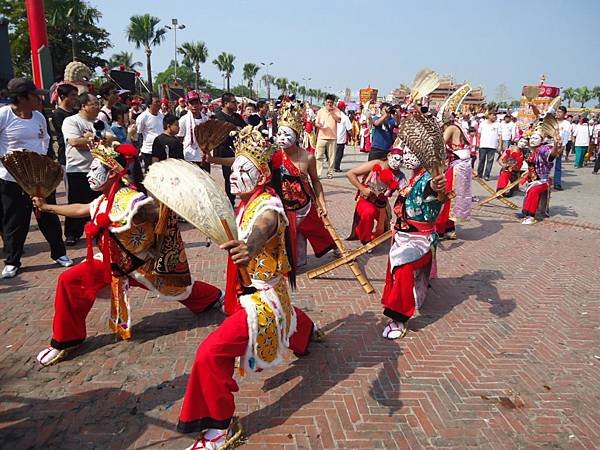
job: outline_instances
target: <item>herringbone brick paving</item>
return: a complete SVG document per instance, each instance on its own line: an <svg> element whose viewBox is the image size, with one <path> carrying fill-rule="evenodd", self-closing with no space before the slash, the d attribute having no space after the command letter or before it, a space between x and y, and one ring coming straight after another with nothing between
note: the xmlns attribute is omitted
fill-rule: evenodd
<svg viewBox="0 0 600 450"><path fill-rule="evenodd" d="M379 336L384 323L378 298L385 274L386 250L382 246L359 260L378 292L366 296L345 266L315 281L301 275L294 301L311 315L328 334L326 343L311 345L311 354L274 370L240 380L237 408L247 435L247 449L446 448L597 448L600 444L599 384L600 377L598 255L600 232L566 223L546 222L526 228L495 207L478 211L472 221L461 229L461 240L442 243L438 250L439 273L419 316L410 322L410 333L400 342L388 342ZM216 310L197 317L179 305L158 300L141 290L133 290L134 338L120 343L106 330L108 298L99 298L87 321L89 338L72 359L50 368L38 369L34 357L50 340L55 280L61 269L53 265L39 231L34 230L29 237L22 275L0 284L0 333L3 337L0 358L0 449L49 448L71 449L184 448L193 438L176 433L175 426L196 346L223 318ZM198 244L204 238L187 226L184 234L194 275L223 287L225 255L214 246L207 250ZM330 214L342 235L348 232L353 205L353 192L338 183L326 183ZM82 258L84 251L82 244L69 254Z"/></svg>

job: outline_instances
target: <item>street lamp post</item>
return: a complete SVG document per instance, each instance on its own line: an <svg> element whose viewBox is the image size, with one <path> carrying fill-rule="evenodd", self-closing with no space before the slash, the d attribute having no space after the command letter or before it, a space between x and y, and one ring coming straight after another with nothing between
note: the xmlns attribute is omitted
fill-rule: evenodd
<svg viewBox="0 0 600 450"><path fill-rule="evenodd" d="M269 101L270 99L270 85L271 85L269 77L269 67L273 65L275 63L271 62L267 63L263 62L259 63L264 67L266 72L267 78L267 83L266 81L267 89L267 95Z"/></svg>
<svg viewBox="0 0 600 450"><path fill-rule="evenodd" d="M174 76L176 82L177 80L177 69L178 65L177 56L178 51L177 44L177 29L182 30L187 27L183 24L178 24L178 19L173 17L171 26L167 25L164 27L174 31L174 58L175 56L174 63L175 61L174 70Z"/></svg>
<svg viewBox="0 0 600 450"><path fill-rule="evenodd" d="M304 86L303 102L305 101L306 93L307 83L303 83ZM312 78L308 77L310 78L302 78L302 81L304 82L308 82L312 80Z"/></svg>

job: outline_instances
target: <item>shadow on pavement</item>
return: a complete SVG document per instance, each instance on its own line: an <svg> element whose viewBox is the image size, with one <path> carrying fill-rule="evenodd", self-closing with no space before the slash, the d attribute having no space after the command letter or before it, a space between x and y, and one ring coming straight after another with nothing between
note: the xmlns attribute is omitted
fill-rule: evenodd
<svg viewBox="0 0 600 450"><path fill-rule="evenodd" d="M174 430L175 425L147 414L157 408L163 411L171 409L176 402L183 397L188 375L182 375L172 380L148 388L139 395L117 388L107 388L97 389L56 399L32 398L16 395L0 395L0 402L5 406L4 411L0 412L0 449L51 448L61 449L108 448L123 449L130 448L147 430L150 426L163 428L169 432ZM164 447L164 441L151 444L148 448ZM6 410L6 403L15 403L19 405ZM174 448L183 447L181 443ZM173 448L169 444L165 448ZM177 436L173 440L181 438Z"/></svg>
<svg viewBox="0 0 600 450"><path fill-rule="evenodd" d="M274 403L251 413L242 419L247 437L259 432L283 424L293 414L306 405L317 399L354 374L357 369L376 366L382 363L381 353L385 352L388 356L383 361L383 366L370 391L373 399L390 409L390 414L402 407L400 397L400 376L395 368L397 359L403 352L397 343L377 338L376 314L368 311L359 315L353 314L333 322L322 328L328 336L323 344L312 344L313 348L310 354L293 362L287 369L265 380L263 391L275 391L291 380L301 377L301 381L285 393L282 387L281 395ZM374 336L365 341L361 336Z"/></svg>

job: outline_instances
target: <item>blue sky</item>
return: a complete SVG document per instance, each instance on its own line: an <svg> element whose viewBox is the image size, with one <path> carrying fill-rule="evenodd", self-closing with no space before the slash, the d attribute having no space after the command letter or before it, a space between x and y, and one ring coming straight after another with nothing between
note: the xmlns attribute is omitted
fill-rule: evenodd
<svg viewBox="0 0 600 450"><path fill-rule="evenodd" d="M313 78L307 85L336 93L348 87L354 91L369 84L385 94L402 83L409 84L418 70L427 66L443 74L452 74L458 82L467 81L484 88L488 97L494 99L499 83L506 83L512 98L518 97L522 84L535 83L543 72L548 84L563 87L592 86L600 85L600 59L596 50L600 42L600 0L519 0L489 1L317 0L289 1L262 0L196 1L170 0L90 0L104 15L100 24L110 32L114 46L105 56L124 50L133 51L136 59L145 63L145 54L126 41L125 32L130 15L149 13L161 18L161 24L169 24L174 16L187 27L176 35L179 43L189 40L204 40L209 48L209 58L202 69L202 74L220 87L221 77L211 61L223 50L236 55L233 85L240 83L243 63L273 62L269 73L301 82L302 78ZM153 69L155 73L162 71L173 57L174 47L173 34L168 32L166 42L153 51Z"/></svg>

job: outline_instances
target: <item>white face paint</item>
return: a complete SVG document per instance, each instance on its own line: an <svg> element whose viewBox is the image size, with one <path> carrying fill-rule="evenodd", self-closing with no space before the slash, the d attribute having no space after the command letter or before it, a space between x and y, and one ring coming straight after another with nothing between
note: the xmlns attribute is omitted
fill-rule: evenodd
<svg viewBox="0 0 600 450"><path fill-rule="evenodd" d="M281 126L278 130L276 137L276 142L277 146L281 148L286 149L290 147L296 143L297 139L296 134L294 130L290 128L285 126Z"/></svg>
<svg viewBox="0 0 600 450"><path fill-rule="evenodd" d="M527 147L527 139L521 137L517 143L517 147L521 149L523 149Z"/></svg>
<svg viewBox="0 0 600 450"><path fill-rule="evenodd" d="M403 155L399 154L388 153L387 159L390 169L395 171L399 170L402 166L403 160Z"/></svg>
<svg viewBox="0 0 600 450"><path fill-rule="evenodd" d="M231 167L230 181L231 185L231 193L236 194L245 194L253 192L258 185L258 182L260 178L260 171L249 159L243 156L240 156L235 158L233 165Z"/></svg>
<svg viewBox="0 0 600 450"><path fill-rule="evenodd" d="M532 147L536 147L542 144L542 137L540 134L536 133L535 133L530 137L529 142L530 146Z"/></svg>
<svg viewBox="0 0 600 450"><path fill-rule="evenodd" d="M402 158L404 167L410 170L415 170L419 168L422 164L413 152L406 146L403 150Z"/></svg>
<svg viewBox="0 0 600 450"><path fill-rule="evenodd" d="M87 177L90 188L94 191L100 191L108 181L108 177L110 172L109 168L104 165L97 159L93 159L91 164L90 169L87 174Z"/></svg>

